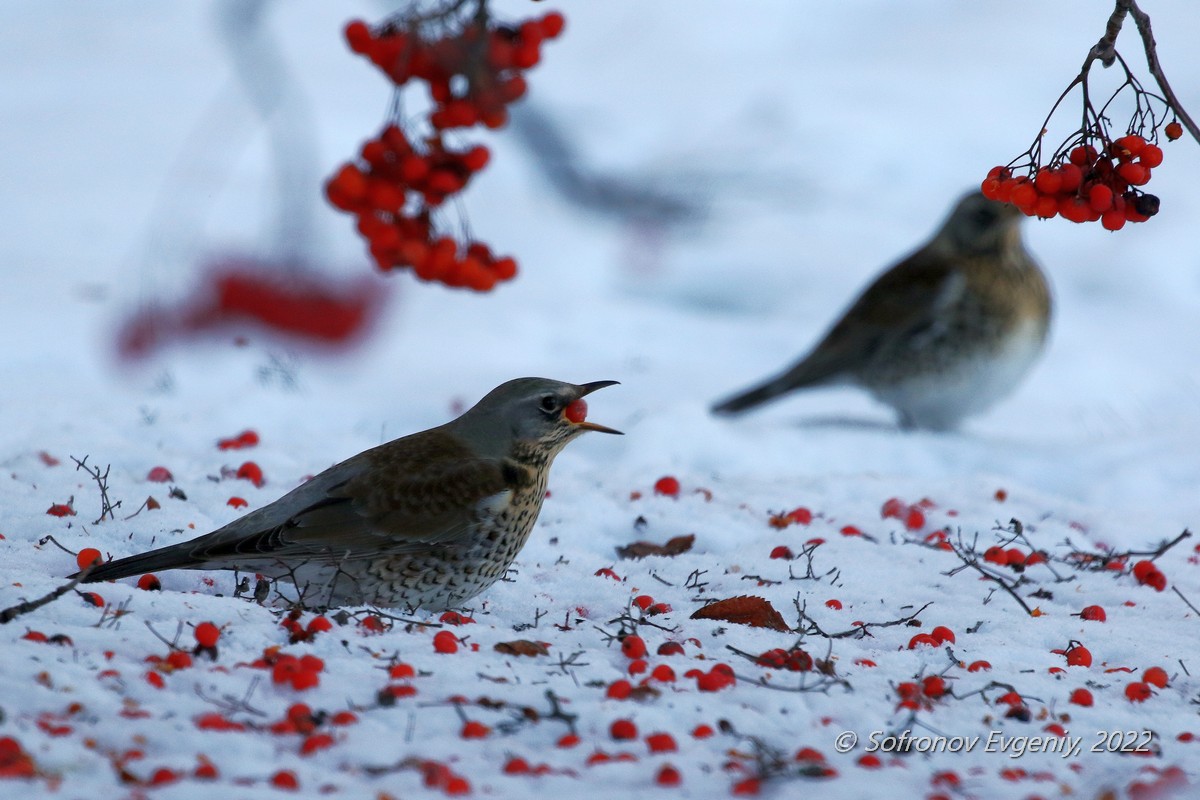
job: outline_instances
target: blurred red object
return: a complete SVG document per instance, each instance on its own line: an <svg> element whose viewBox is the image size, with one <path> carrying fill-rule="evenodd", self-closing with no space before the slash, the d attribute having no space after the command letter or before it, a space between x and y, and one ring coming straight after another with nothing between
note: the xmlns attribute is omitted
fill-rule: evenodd
<svg viewBox="0 0 1200 800"><path fill-rule="evenodd" d="M372 275L336 279L293 268L289 265L244 258L229 258L213 263L200 287L176 306L157 304L141 307L122 323L116 337L119 356L133 360L145 358L172 341L228 336L241 337L261 332L276 335L295 343L334 349L351 346L363 340L385 305L391 288Z"/></svg>

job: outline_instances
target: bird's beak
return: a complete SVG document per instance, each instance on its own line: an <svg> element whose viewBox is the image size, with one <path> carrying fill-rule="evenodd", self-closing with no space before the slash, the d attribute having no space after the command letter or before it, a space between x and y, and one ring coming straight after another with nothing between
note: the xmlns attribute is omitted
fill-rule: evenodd
<svg viewBox="0 0 1200 800"><path fill-rule="evenodd" d="M585 420L575 424L578 429L618 435L623 435L623 432L599 424ZM579 386L580 390L579 397L581 398L593 392L606 387L619 384L619 381L607 380L587 383Z"/></svg>
<svg viewBox="0 0 1200 800"><path fill-rule="evenodd" d="M592 393L600 389L615 385L619 385L619 381L609 380L586 383L579 386L581 390L579 396L582 397Z"/></svg>

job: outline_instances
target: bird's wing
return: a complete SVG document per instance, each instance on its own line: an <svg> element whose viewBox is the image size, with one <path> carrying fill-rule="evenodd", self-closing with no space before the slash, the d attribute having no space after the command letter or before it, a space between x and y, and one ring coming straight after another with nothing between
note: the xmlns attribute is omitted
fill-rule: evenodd
<svg viewBox="0 0 1200 800"><path fill-rule="evenodd" d="M872 359L882 349L901 340L917 337L934 328L941 313L961 299L966 289L966 277L951 260L920 250L883 274L864 291L824 338L796 368L802 367L811 377L808 382L814 382L856 369Z"/></svg>
<svg viewBox="0 0 1200 800"><path fill-rule="evenodd" d="M348 553L400 552L453 543L465 536L477 519L478 508L532 481L529 469L507 459L478 458L455 437L435 429L369 450L327 470L262 511L279 507L282 513L251 515L194 542L193 557L204 560L264 558L346 557Z"/></svg>

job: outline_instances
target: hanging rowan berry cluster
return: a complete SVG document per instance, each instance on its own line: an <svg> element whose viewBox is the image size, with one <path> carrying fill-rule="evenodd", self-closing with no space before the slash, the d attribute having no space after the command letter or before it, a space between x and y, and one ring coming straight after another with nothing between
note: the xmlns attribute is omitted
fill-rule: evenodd
<svg viewBox="0 0 1200 800"><path fill-rule="evenodd" d="M1151 180L1153 170L1163 162L1163 151L1156 142L1160 128L1168 139L1179 138L1178 122L1163 124L1162 114L1170 109L1165 100L1144 90L1131 75L1098 112L1092 107L1084 81L1084 126L1058 147L1043 166L1041 153L1045 126L1030 149L1006 166L992 167L980 188L986 197L1015 205L1027 215L1048 218L1059 216L1076 223L1099 221L1109 231L1119 230L1128 222L1144 222L1159 211L1159 198L1141 189ZM1135 111L1124 136L1112 136L1106 111L1115 98L1128 87L1135 96Z"/></svg>
<svg viewBox="0 0 1200 800"><path fill-rule="evenodd" d="M527 87L523 72L539 63L541 43L562 33L564 17L555 11L515 26L497 23L488 15L487 0L448 0L432 13L400 15L373 28L361 21L350 22L344 31L350 50L370 59L396 86L396 98L390 120L379 135L363 144L358 159L342 166L325 185L330 204L357 217L357 228L380 270L411 268L419 279L485 292L516 275L517 265L512 257L497 257L488 246L464 232L455 237L447 228L443 210L489 162L490 150L479 144L457 146L447 139L457 130L480 126L496 130L508 122L507 106L524 95ZM402 114L403 88L420 82L428 85L428 110L415 117Z"/></svg>
<svg viewBox="0 0 1200 800"><path fill-rule="evenodd" d="M1011 203L1028 215L1049 219L1057 215L1076 223L1099 220L1105 229L1117 231L1128 222L1144 222L1159 211L1159 198L1144 192L1139 188L1150 180L1152 169L1163 162L1162 149L1137 134L1130 134L1111 142L1101 151L1091 144L1077 145L1070 150L1066 160L1038 168L1035 174L1014 176L1011 168L997 166L991 170L981 186L983 194L992 199Z"/></svg>
<svg viewBox="0 0 1200 800"><path fill-rule="evenodd" d="M1184 121L1194 132L1195 126L1179 106L1153 54L1153 39L1149 27L1149 18L1135 8L1134 18L1148 55L1148 67L1164 95L1146 90L1114 47L1116 39L1133 4L1118 2L1100 41L1090 50L1081 70L1053 106L1031 147L1007 165L992 168L980 186L985 197L1015 205L1027 215L1045 218L1060 216L1076 223L1100 221L1104 228L1116 232L1128 222L1144 222L1159 211L1159 198L1143 190L1164 158L1158 143L1159 131L1170 141L1183 135ZM1059 145L1048 158L1043 159L1043 141L1052 116L1077 86L1082 93L1082 124ZM1106 68L1119 64L1124 79L1098 109L1093 105L1089 82L1092 68L1097 62ZM1123 135L1115 135L1111 117L1119 99L1127 108L1131 94L1133 109Z"/></svg>

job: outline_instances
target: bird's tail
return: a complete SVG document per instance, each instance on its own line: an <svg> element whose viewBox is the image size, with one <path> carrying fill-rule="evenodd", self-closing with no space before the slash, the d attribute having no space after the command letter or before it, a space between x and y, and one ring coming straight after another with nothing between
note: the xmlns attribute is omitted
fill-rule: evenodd
<svg viewBox="0 0 1200 800"><path fill-rule="evenodd" d="M780 378L776 378L725 399L714 405L712 409L713 413L721 415L734 415L745 411L767 402L787 392L793 387L789 385Z"/></svg>
<svg viewBox="0 0 1200 800"><path fill-rule="evenodd" d="M776 376L758 385L720 401L712 407L713 413L720 415L734 415L751 409L794 390L815 386L840 382L839 366L830 359L822 358L819 349L818 351Z"/></svg>
<svg viewBox="0 0 1200 800"><path fill-rule="evenodd" d="M97 565L81 581L87 583L114 580L135 575L165 570L195 568L203 565L194 554L194 542L187 541Z"/></svg>

